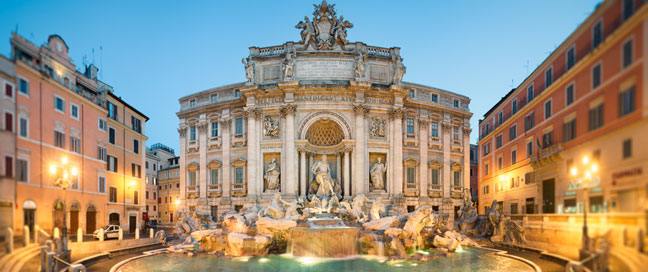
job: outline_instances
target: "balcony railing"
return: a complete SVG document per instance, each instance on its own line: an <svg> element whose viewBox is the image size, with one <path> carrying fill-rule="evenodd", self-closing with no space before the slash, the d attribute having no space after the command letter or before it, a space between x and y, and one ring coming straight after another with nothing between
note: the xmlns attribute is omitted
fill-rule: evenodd
<svg viewBox="0 0 648 272"><path fill-rule="evenodd" d="M199 187L197 186L187 186L186 189L187 194L187 198L197 198L199 195Z"/></svg>
<svg viewBox="0 0 648 272"><path fill-rule="evenodd" d="M418 196L419 192L418 191L418 184L416 183L412 183L406 182L405 185L404 192L405 196Z"/></svg>
<svg viewBox="0 0 648 272"><path fill-rule="evenodd" d="M247 195L247 183L232 183L231 185L232 195L237 196L243 196Z"/></svg>
<svg viewBox="0 0 648 272"><path fill-rule="evenodd" d="M220 184L212 184L208 185L208 193L210 197L217 197L221 196L221 188Z"/></svg>

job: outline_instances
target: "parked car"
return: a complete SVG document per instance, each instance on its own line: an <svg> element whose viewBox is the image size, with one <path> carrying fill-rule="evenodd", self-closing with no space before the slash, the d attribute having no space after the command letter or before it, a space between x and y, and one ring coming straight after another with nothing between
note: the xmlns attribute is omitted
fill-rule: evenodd
<svg viewBox="0 0 648 272"><path fill-rule="evenodd" d="M108 225L101 228L104 230L103 238L105 240L109 238L118 238L119 234L120 226L116 225ZM100 236L100 230L96 230L93 234L94 238L96 239L100 239L99 234Z"/></svg>

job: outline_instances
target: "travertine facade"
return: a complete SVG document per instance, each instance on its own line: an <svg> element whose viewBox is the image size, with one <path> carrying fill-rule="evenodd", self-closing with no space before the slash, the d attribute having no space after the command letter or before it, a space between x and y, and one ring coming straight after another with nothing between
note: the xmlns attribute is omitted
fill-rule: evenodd
<svg viewBox="0 0 648 272"><path fill-rule="evenodd" d="M332 6L324 2L315 9L314 17L301 22L295 27L301 30L302 41L264 48L251 47L249 56L243 60L247 81L202 91L180 99L180 170L181 198L188 206L218 214L254 203L265 203L277 191L285 198L306 197L317 193L320 188L314 174L320 162L328 164L333 182L331 190L343 198L364 194L371 198L379 197L402 208L412 209L424 203L451 214L462 205L463 189L469 187L469 122L471 115L468 108L469 98L452 92L402 81L406 70L398 47L386 48L370 46L360 42L351 43L346 40L346 33L353 25L338 16Z"/></svg>

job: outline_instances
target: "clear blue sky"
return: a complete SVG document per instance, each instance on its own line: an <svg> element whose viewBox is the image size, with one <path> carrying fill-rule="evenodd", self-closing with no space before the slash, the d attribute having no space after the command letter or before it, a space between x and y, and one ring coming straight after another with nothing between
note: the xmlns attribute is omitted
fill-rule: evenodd
<svg viewBox="0 0 648 272"><path fill-rule="evenodd" d="M299 40L299 31L293 27L305 16L311 16L314 4L320 0L232 1L12 1L2 2L0 10L0 54L10 55L10 32L18 28L18 33L38 45L43 44L50 34L60 34L70 47L70 54L78 68L82 70L84 55L89 63L93 60L100 69L100 78L115 88L117 95L150 117L146 125L147 146L159 141L177 150L179 145L177 112L179 108L178 98L198 91L245 80L241 58L247 56L249 46L271 46ZM371 1L331 0L340 15L355 25L348 33L348 40L384 47L400 46L407 70L404 80L457 92L472 98L470 108L473 113L471 142L476 142L478 119L512 88L516 86L589 15L600 0L484 1L465 1L375 0Z"/></svg>

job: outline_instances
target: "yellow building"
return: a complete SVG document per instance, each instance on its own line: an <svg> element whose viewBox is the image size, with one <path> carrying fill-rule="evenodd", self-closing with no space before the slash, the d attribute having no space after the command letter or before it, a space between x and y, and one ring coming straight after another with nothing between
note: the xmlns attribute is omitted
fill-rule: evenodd
<svg viewBox="0 0 648 272"><path fill-rule="evenodd" d="M176 158L175 163L168 167L158 171L158 194L159 192L158 200L159 214L158 218L160 223L173 223L175 219L176 213L180 203L180 186L178 158Z"/></svg>

